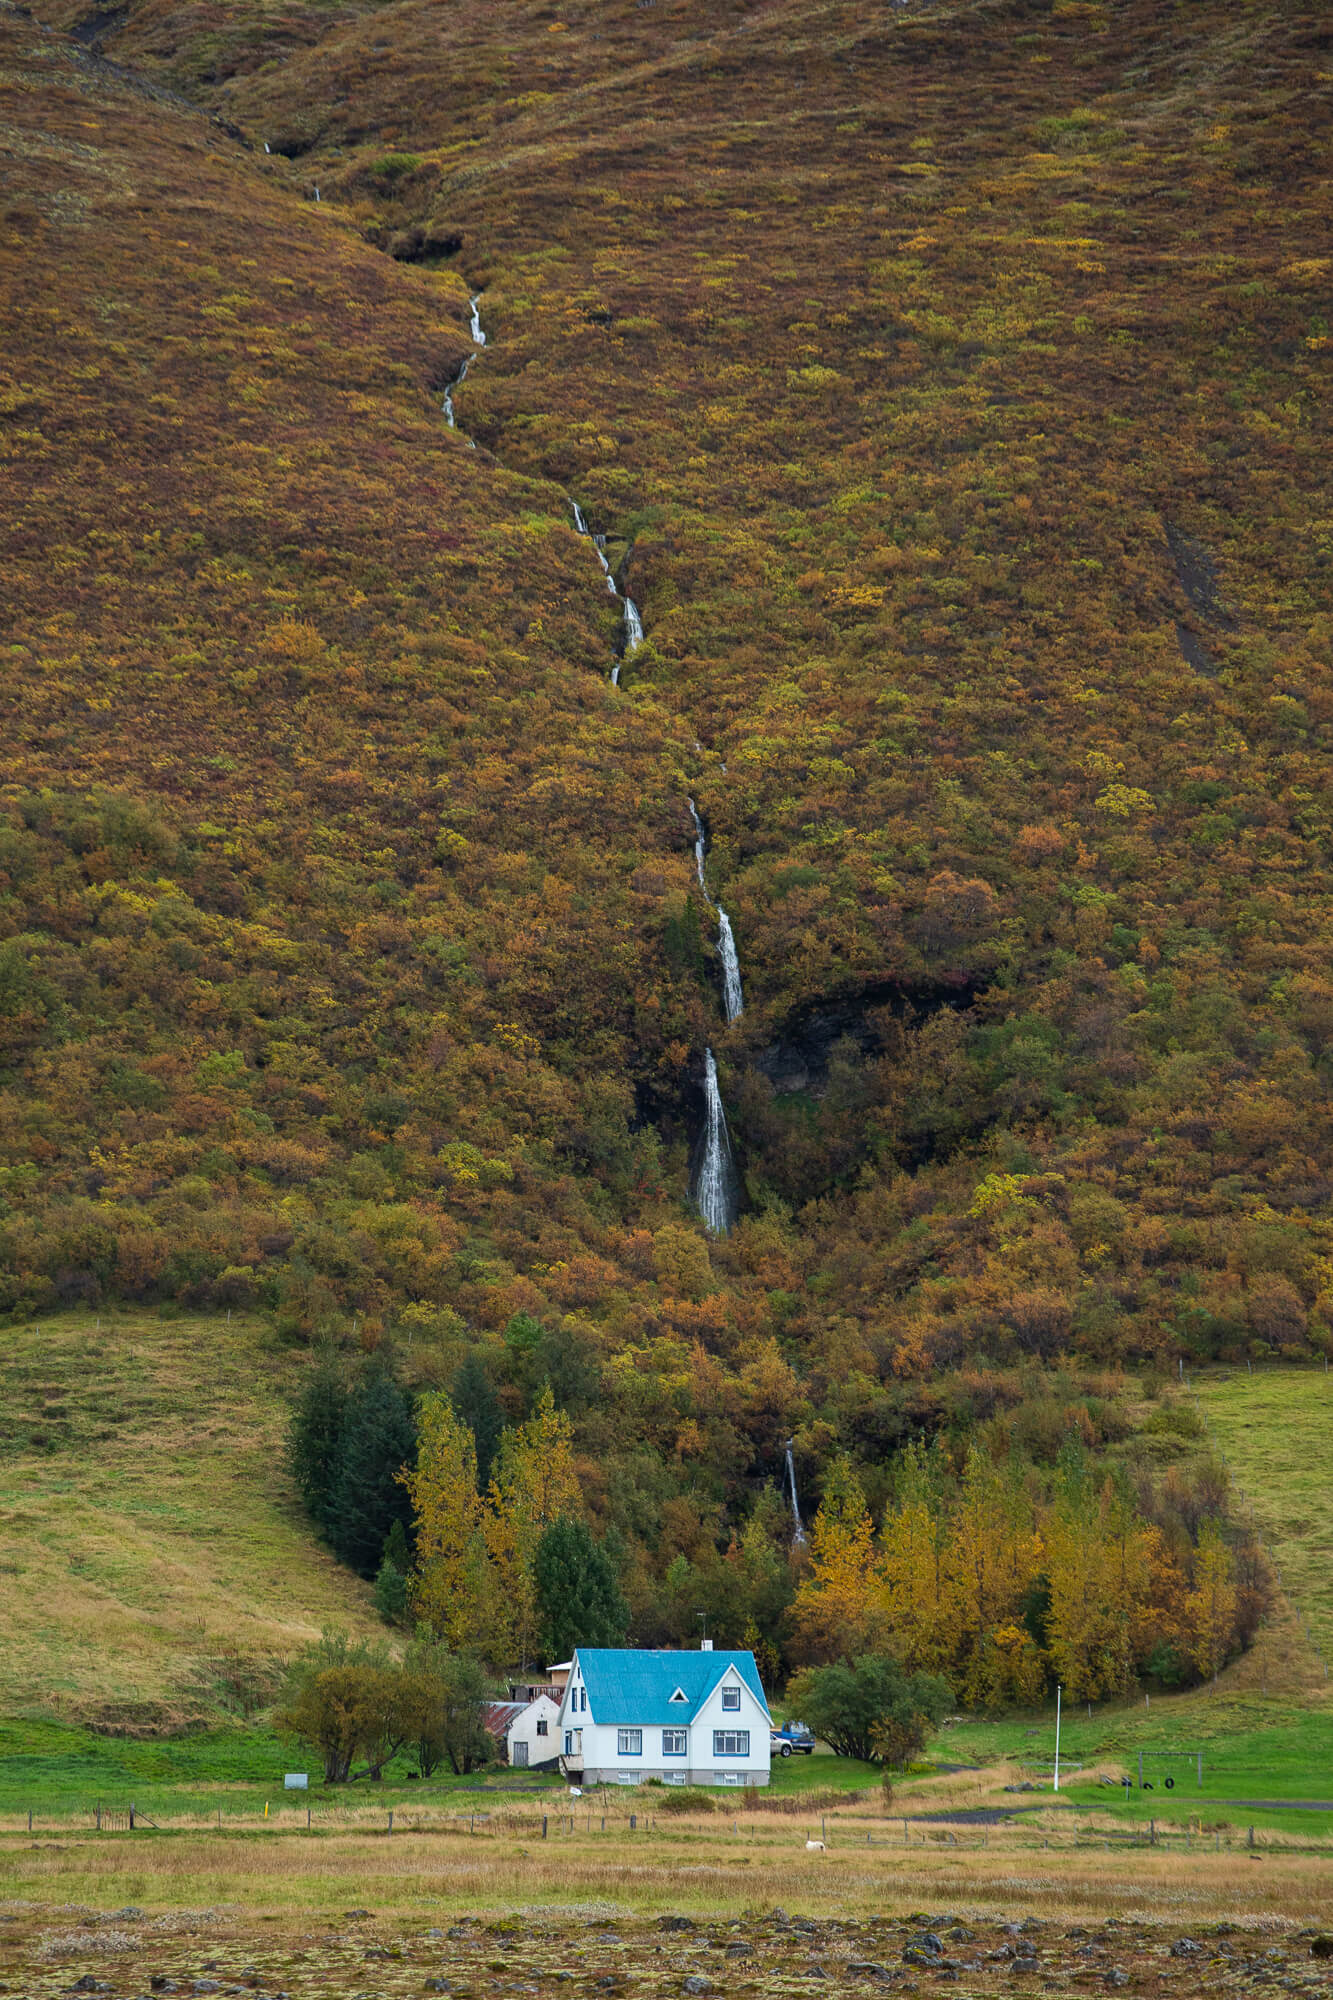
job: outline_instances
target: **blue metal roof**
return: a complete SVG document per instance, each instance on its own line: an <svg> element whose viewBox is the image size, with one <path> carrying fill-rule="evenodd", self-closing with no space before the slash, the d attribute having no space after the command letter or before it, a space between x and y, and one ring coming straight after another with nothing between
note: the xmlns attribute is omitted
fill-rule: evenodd
<svg viewBox="0 0 1333 2000"><path fill-rule="evenodd" d="M768 1709L752 1652L650 1651L631 1649L578 1649L575 1654L588 1694L590 1718L597 1723L656 1727L688 1722L716 1688L729 1667L734 1666L767 1717ZM669 1699L677 1688L687 1697L683 1702Z"/></svg>

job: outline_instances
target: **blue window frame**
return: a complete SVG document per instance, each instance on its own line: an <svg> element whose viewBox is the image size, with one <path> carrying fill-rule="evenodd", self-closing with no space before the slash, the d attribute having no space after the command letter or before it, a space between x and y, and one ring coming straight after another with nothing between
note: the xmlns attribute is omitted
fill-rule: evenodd
<svg viewBox="0 0 1333 2000"><path fill-rule="evenodd" d="M664 1728L662 1732L662 1753L664 1757L685 1756L687 1752L687 1731L683 1728Z"/></svg>
<svg viewBox="0 0 1333 2000"><path fill-rule="evenodd" d="M618 1732L618 1754L622 1756L642 1755L642 1741L643 1733L641 1728L620 1728Z"/></svg>
<svg viewBox="0 0 1333 2000"><path fill-rule="evenodd" d="M735 1756L749 1757L750 1749L750 1732L746 1730L715 1730L713 1734L713 1750L716 1757Z"/></svg>
<svg viewBox="0 0 1333 2000"><path fill-rule="evenodd" d="M738 1685L723 1686L722 1693L722 1709L729 1711L737 1711L740 1707L740 1689Z"/></svg>

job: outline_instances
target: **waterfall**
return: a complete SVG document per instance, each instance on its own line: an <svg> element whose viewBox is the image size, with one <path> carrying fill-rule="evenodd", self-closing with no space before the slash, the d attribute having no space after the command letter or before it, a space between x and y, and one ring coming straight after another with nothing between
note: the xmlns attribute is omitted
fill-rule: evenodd
<svg viewBox="0 0 1333 2000"><path fill-rule="evenodd" d="M687 797L687 804L695 831L694 849L697 877L705 898L712 907L711 898L708 893L704 868L706 848L706 839L704 829L693 798Z"/></svg>
<svg viewBox="0 0 1333 2000"><path fill-rule="evenodd" d="M786 1477L789 1484L791 1505L794 1523L793 1544L797 1546L804 1546L807 1539L802 1520L798 1502L793 1453L793 1441L788 1439L785 1450L785 1461Z"/></svg>
<svg viewBox="0 0 1333 2000"><path fill-rule="evenodd" d="M714 1235L728 1234L737 1212L736 1179L725 1115L719 1090L715 1060L711 1048L705 1050L705 1131L695 1189L695 1201L706 1228Z"/></svg>
<svg viewBox="0 0 1333 2000"><path fill-rule="evenodd" d="M605 578L608 591L622 608L622 638L620 658L614 662L611 672L611 685L619 687L621 667L625 659L643 643L644 633L641 618L634 601L627 595L622 598L603 547L603 538L593 532L579 503L570 496L570 504L577 533L591 542Z"/></svg>
<svg viewBox="0 0 1333 2000"><path fill-rule="evenodd" d="M482 328L479 315L479 305L481 294L479 293L470 297L471 323L470 332L474 344L479 347L484 347L486 343L486 335Z"/></svg>
<svg viewBox="0 0 1333 2000"><path fill-rule="evenodd" d="M695 832L694 850L698 882L705 899L718 918L718 952L722 969L724 1014L728 1025L738 1019L743 1011L743 995L737 950L729 917L721 905L714 902L708 890L705 873L706 834L693 798L686 798Z"/></svg>
<svg viewBox="0 0 1333 2000"><path fill-rule="evenodd" d="M724 1010L728 1024L733 1022L743 1013L743 998L738 959L730 921L724 909L718 905L719 929L718 947L722 965Z"/></svg>

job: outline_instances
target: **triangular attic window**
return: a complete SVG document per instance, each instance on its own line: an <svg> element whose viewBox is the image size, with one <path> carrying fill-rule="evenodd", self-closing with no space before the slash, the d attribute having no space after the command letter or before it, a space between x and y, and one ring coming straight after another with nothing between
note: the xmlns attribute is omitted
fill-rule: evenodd
<svg viewBox="0 0 1333 2000"><path fill-rule="evenodd" d="M670 1702L685 1702L689 1699L681 1688L677 1687L669 1698Z"/></svg>

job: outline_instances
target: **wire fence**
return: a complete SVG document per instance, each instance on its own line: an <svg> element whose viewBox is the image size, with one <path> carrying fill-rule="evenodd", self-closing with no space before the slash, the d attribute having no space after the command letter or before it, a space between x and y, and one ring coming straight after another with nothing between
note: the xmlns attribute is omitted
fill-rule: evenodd
<svg viewBox="0 0 1333 2000"><path fill-rule="evenodd" d="M501 1842L655 1839L672 1845L710 1841L759 1848L789 1847L796 1840L839 1852L935 1848L1073 1851L1157 1850L1175 1855L1238 1853L1333 1855L1333 1813L1327 1814L1328 1833L1304 1827L1290 1831L1235 1822L1204 1822L1202 1817L1131 1824L1102 1821L1070 1808L984 1809L980 1812L876 1818L822 1814L803 1823L784 1814L699 1815L599 1809L535 1813L529 1809L451 1811L399 1805L381 1810L310 1803L298 1808L228 1810L220 1806L146 1813L136 1805L97 1805L72 1812L0 1815L0 1830L129 1839L153 1835L285 1836L442 1837Z"/></svg>

